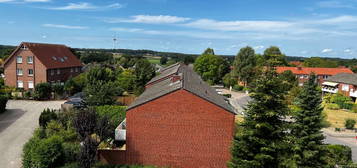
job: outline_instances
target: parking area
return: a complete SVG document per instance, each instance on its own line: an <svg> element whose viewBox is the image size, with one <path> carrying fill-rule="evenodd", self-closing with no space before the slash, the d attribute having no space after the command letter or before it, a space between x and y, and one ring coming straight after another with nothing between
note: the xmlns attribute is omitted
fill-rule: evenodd
<svg viewBox="0 0 357 168"><path fill-rule="evenodd" d="M21 160L22 148L25 143L31 138L33 132L38 126L38 119L43 109L48 108L55 109L59 109L64 101L36 101L14 100L9 100L7 107L7 111L0 115L0 150L2 153L0 156L0 167L13 168L21 168Z"/></svg>

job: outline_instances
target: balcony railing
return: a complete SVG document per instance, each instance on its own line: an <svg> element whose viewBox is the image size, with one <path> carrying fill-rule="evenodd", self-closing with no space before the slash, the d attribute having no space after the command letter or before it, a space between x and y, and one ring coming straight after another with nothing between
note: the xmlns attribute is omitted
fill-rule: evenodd
<svg viewBox="0 0 357 168"><path fill-rule="evenodd" d="M120 141L125 141L126 139L126 119L124 119L115 130L115 140Z"/></svg>
<svg viewBox="0 0 357 168"><path fill-rule="evenodd" d="M338 88L331 88L323 87L322 90L324 92L333 93L337 93L338 92Z"/></svg>

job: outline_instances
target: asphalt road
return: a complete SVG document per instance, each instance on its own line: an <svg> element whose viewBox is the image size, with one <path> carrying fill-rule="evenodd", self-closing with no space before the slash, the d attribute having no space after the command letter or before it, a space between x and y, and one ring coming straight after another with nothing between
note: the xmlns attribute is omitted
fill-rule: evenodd
<svg viewBox="0 0 357 168"><path fill-rule="evenodd" d="M325 135L325 143L332 144L336 144L345 145L351 147L352 151L352 160L355 162L357 162L357 139L350 137L349 138L345 137L333 137L326 134Z"/></svg>
<svg viewBox="0 0 357 168"><path fill-rule="evenodd" d="M0 115L0 152L1 150L0 159L0 168L21 168L21 161L22 147L32 136L34 129L38 127L38 119L42 110L46 108L59 109L61 104L65 101L44 101L40 102L36 101L10 100L7 105L7 111Z"/></svg>

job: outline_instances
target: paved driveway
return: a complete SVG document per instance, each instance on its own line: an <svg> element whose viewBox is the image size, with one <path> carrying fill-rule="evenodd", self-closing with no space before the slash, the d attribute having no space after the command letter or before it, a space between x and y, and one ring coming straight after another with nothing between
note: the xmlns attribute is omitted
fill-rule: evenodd
<svg viewBox="0 0 357 168"><path fill-rule="evenodd" d="M38 119L42 110L46 108L59 109L61 104L65 101L48 101L42 102L34 101L10 100L7 105L8 110L4 113L0 115L0 152L1 150L0 159L0 167L9 168L21 168L21 159L22 147L28 140L32 135L34 129L38 127Z"/></svg>

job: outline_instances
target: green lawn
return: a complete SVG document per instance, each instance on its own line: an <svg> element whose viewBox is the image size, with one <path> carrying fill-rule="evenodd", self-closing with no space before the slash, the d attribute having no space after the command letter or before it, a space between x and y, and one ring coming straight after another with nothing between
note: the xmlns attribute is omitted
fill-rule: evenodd
<svg viewBox="0 0 357 168"><path fill-rule="evenodd" d="M345 119L349 118L357 120L357 113L350 112L343 110L335 110L325 109L324 112L326 115L326 119L331 125L331 127L338 128L344 128ZM357 124L356 123L355 128L357 128Z"/></svg>

